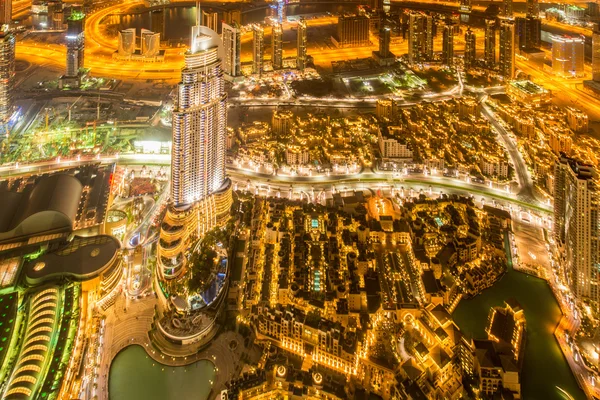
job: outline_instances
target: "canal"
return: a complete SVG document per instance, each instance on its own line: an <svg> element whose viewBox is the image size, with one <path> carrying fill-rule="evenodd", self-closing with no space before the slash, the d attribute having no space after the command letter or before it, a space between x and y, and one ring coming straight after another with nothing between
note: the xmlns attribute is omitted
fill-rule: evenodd
<svg viewBox="0 0 600 400"><path fill-rule="evenodd" d="M526 343L523 368L521 379L522 398L526 400L543 400L566 399L558 390L557 386L565 390L575 399L586 399L578 385L553 335L554 331L562 316L559 306L546 282L542 280L513 270L510 264L509 269L499 282L472 299L462 300L453 314L453 319L466 335L475 339L487 339L485 329L490 308L496 306L503 306L506 299L513 297L520 303L524 310L526 321Z"/></svg>
<svg viewBox="0 0 600 400"><path fill-rule="evenodd" d="M124 349L116 356L111 365L109 380L109 400L184 400L190 399L199 400L204 400L208 399L211 389L210 381L215 379L214 365L209 360L202 360L184 367L169 367L158 363L149 357L141 346L133 345Z"/></svg>

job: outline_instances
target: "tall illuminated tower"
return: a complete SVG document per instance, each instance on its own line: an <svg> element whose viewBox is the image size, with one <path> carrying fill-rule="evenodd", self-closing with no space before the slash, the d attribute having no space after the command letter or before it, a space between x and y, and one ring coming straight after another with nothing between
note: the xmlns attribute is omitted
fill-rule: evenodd
<svg viewBox="0 0 600 400"><path fill-rule="evenodd" d="M469 28L465 34L465 41L464 64L466 69L470 68L475 65L476 57L476 36L474 32Z"/></svg>
<svg viewBox="0 0 600 400"><path fill-rule="evenodd" d="M263 64L264 42L264 31L262 27L257 24L253 26L253 68L252 73L261 75L263 71Z"/></svg>
<svg viewBox="0 0 600 400"><path fill-rule="evenodd" d="M443 28L443 43L442 60L444 64L450 66L453 64L454 52L454 26L451 22L447 22Z"/></svg>
<svg viewBox="0 0 600 400"><path fill-rule="evenodd" d="M7 121L10 117L12 113L12 97L15 72L15 36L9 31L0 31L0 123Z"/></svg>
<svg viewBox="0 0 600 400"><path fill-rule="evenodd" d="M486 19L485 22L484 50L484 59L485 65L489 68L494 68L496 64L496 31L495 20L491 19Z"/></svg>
<svg viewBox="0 0 600 400"><path fill-rule="evenodd" d="M236 77L241 75L241 31L238 23L234 21L231 25L223 22L222 27L222 38L225 57L223 61L224 73L231 77Z"/></svg>
<svg viewBox="0 0 600 400"><path fill-rule="evenodd" d="M500 19L499 36L500 47L499 56L499 72L504 78L509 80L514 78L515 70L515 29L514 20L510 19Z"/></svg>
<svg viewBox="0 0 600 400"><path fill-rule="evenodd" d="M272 57L271 55L272 65L273 69L283 69L283 51L282 47L283 43L283 31L281 23L278 23L273 26L272 33Z"/></svg>
<svg viewBox="0 0 600 400"><path fill-rule="evenodd" d="M85 44L84 23L85 15L79 11L74 11L68 19L67 24L66 44L67 46L67 63L65 76L71 78L77 77L80 71L84 66L84 50Z"/></svg>
<svg viewBox="0 0 600 400"><path fill-rule="evenodd" d="M173 115L173 129L171 175L171 199L175 207L182 207L203 199L219 190L225 182L225 149L227 114L227 97L224 87L223 70L221 65L224 54L221 41L217 33L199 23L192 28L191 46L186 54Z"/></svg>
<svg viewBox="0 0 600 400"><path fill-rule="evenodd" d="M301 18L298 24L297 39L297 69L302 71L306 68L307 58L307 27L305 19Z"/></svg>
<svg viewBox="0 0 600 400"><path fill-rule="evenodd" d="M422 13L412 12L409 17L409 63L414 64L432 60L433 56L433 18L429 15Z"/></svg>

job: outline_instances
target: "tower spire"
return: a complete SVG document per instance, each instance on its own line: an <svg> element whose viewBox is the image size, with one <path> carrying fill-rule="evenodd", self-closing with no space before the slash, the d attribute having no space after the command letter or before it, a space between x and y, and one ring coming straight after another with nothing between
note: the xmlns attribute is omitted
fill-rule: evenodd
<svg viewBox="0 0 600 400"><path fill-rule="evenodd" d="M200 0L196 0L196 26L201 26L201 11Z"/></svg>

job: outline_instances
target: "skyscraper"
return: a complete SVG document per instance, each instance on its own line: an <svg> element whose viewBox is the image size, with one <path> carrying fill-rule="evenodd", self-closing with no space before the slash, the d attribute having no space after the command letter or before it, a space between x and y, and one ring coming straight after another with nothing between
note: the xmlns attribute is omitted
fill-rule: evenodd
<svg viewBox="0 0 600 400"><path fill-rule="evenodd" d="M136 28L130 28L119 31L118 36L118 48L117 52L122 56L131 56L135 52L136 42Z"/></svg>
<svg viewBox="0 0 600 400"><path fill-rule="evenodd" d="M231 26L224 22L222 26L222 37L224 52L223 68L225 73L231 77L236 77L241 75L241 62L240 58L241 52L241 31L237 22L233 22Z"/></svg>
<svg viewBox="0 0 600 400"><path fill-rule="evenodd" d="M410 14L409 21L409 63L412 64L430 61L433 57L433 21L432 17L423 13L417 12Z"/></svg>
<svg viewBox="0 0 600 400"><path fill-rule="evenodd" d="M509 80L514 78L515 70L515 32L514 21L510 19L501 19L499 29L499 40L500 44L499 61L499 72L504 78Z"/></svg>
<svg viewBox="0 0 600 400"><path fill-rule="evenodd" d="M5 25L9 25L12 21L12 0L0 0L0 26Z"/></svg>
<svg viewBox="0 0 600 400"><path fill-rule="evenodd" d="M501 15L506 18L512 17L513 15L513 0L503 0L503 2L501 8Z"/></svg>
<svg viewBox="0 0 600 400"><path fill-rule="evenodd" d="M468 28L465 34L465 43L464 64L466 69L470 68L474 66L476 61L476 37L475 33Z"/></svg>
<svg viewBox="0 0 600 400"><path fill-rule="evenodd" d="M496 64L496 26L495 20L491 19L486 19L485 22L484 52L484 59L485 65L489 68L494 68Z"/></svg>
<svg viewBox="0 0 600 400"><path fill-rule="evenodd" d="M448 21L443 27L442 60L443 63L449 66L453 65L454 51L454 25Z"/></svg>
<svg viewBox="0 0 600 400"><path fill-rule="evenodd" d="M307 58L307 28L306 21L302 17L298 23L297 40L297 69L302 71L306 68Z"/></svg>
<svg viewBox="0 0 600 400"><path fill-rule="evenodd" d="M178 85L177 98L173 112L173 127L171 177L171 199L175 207L182 207L203 199L219 190L225 182L225 149L227 114L227 97L224 87L223 72L221 64L224 55L221 41L217 33L207 27L199 25L199 20L197 25L192 28L191 47L185 55L185 65L182 71L181 81Z"/></svg>
<svg viewBox="0 0 600 400"><path fill-rule="evenodd" d="M260 25L256 24L253 27L253 66L252 73L261 75L263 71L263 64L264 42L264 30Z"/></svg>
<svg viewBox="0 0 600 400"><path fill-rule="evenodd" d="M531 17L538 18L539 16L539 4L538 0L526 0L526 15L527 17Z"/></svg>
<svg viewBox="0 0 600 400"><path fill-rule="evenodd" d="M66 36L67 46L67 63L65 76L71 78L77 77L80 71L84 66L84 47L85 43L84 32L84 21L85 15L81 12L77 11L73 11L67 21L67 32Z"/></svg>
<svg viewBox="0 0 600 400"><path fill-rule="evenodd" d="M15 37L10 31L2 32L0 34L0 123L7 121L10 117L12 113L12 100L15 70Z"/></svg>
<svg viewBox="0 0 600 400"><path fill-rule="evenodd" d="M380 30L379 43L379 54L383 57L388 57L390 54L390 48L391 32L389 27L384 27Z"/></svg>
<svg viewBox="0 0 600 400"><path fill-rule="evenodd" d="M599 300L598 283L599 276L598 265L600 253L599 239L600 211L600 199L598 191L597 173L592 166L583 164L562 154L555 166L554 173L555 177L554 190L554 238L562 256L569 283L574 294L579 297L587 298L595 302Z"/></svg>
<svg viewBox="0 0 600 400"><path fill-rule="evenodd" d="M271 57L273 69L283 69L283 51L282 47L283 43L283 31L281 23L278 23L273 26L272 33L272 53Z"/></svg>
<svg viewBox="0 0 600 400"><path fill-rule="evenodd" d="M584 51L585 39L582 37L552 36L552 67L554 74L564 77L578 77L584 75Z"/></svg>

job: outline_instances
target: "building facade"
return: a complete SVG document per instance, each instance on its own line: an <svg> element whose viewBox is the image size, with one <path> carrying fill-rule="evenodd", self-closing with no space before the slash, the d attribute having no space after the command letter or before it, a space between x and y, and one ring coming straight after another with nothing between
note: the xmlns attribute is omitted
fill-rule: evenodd
<svg viewBox="0 0 600 400"><path fill-rule="evenodd" d="M474 66L476 62L476 36L474 32L467 28L465 35L465 43L464 64L466 69L470 68Z"/></svg>
<svg viewBox="0 0 600 400"><path fill-rule="evenodd" d="M446 65L450 66L453 64L454 52L454 26L452 23L448 22L444 25L443 30L442 57L442 62Z"/></svg>
<svg viewBox="0 0 600 400"><path fill-rule="evenodd" d="M485 22L484 52L484 59L485 65L489 68L494 68L496 65L496 21L493 19L486 19Z"/></svg>

